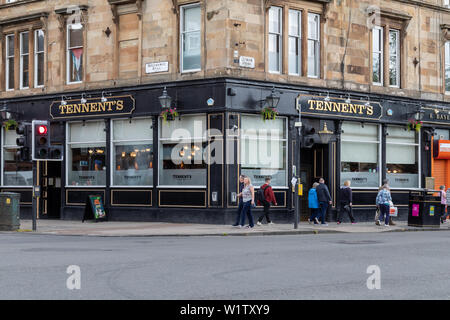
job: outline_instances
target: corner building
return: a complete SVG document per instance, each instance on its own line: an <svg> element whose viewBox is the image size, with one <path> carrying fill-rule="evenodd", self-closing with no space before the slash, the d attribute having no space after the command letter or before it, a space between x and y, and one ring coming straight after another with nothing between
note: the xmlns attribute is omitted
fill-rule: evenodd
<svg viewBox="0 0 450 320"><path fill-rule="evenodd" d="M299 173L305 194L319 177L324 177L333 197L328 219L335 220L339 189L345 180L351 180L354 193L354 214L358 221L372 220L375 212L375 196L383 179L389 179L395 204L400 208L399 219L405 219L409 193L427 187L450 186L450 6L448 0L337 1L221 0L186 1L182 0L0 0L0 113L4 124L1 131L1 190L21 193L21 216L29 217L31 210L32 179L31 164L16 161L15 133L7 124L35 119L50 119L52 142L64 146L64 162L40 162L38 173L43 192L39 202L39 218L82 219L87 194L101 194L110 220L232 223L237 206L238 178L240 173L248 174L256 187L263 185L265 176L271 176L278 206L273 208L274 222L293 222L294 194L290 183L299 150L301 155ZM170 101L180 115L172 122L161 117L162 103ZM263 120L261 111L271 104L279 113L275 120ZM301 139L296 138L299 109L303 126ZM302 199L302 221L309 215L305 195ZM182 160L173 161L174 154Z"/></svg>

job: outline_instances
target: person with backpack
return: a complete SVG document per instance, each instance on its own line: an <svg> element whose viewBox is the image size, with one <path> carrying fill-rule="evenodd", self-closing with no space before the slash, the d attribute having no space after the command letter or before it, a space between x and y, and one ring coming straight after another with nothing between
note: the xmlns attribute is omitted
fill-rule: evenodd
<svg viewBox="0 0 450 320"><path fill-rule="evenodd" d="M269 215L270 208L271 204L277 206L277 204L272 187L270 186L271 178L267 177L265 180L265 184L261 186L259 190L257 192L257 203L258 205L262 205L264 206L264 210L262 215L258 218L257 225L260 226L262 225L262 220L266 217L267 222L269 225L273 225L273 223L270 218Z"/></svg>
<svg viewBox="0 0 450 320"><path fill-rule="evenodd" d="M319 203L320 212L321 220L321 225L324 226L329 226L326 222L326 215L328 208L328 206L332 204L332 199L328 188L323 178L319 178L319 184L316 188L317 195Z"/></svg>
<svg viewBox="0 0 450 320"><path fill-rule="evenodd" d="M320 183L315 182L312 186L308 193L308 206L311 210L311 215L308 221L310 225L313 221L314 223L315 224L319 224L317 217L319 212L319 203L317 195L316 189L319 184Z"/></svg>

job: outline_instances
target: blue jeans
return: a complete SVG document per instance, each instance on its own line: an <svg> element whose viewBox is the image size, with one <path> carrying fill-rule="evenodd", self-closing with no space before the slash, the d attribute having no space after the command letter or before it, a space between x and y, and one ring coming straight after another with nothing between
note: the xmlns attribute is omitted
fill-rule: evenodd
<svg viewBox="0 0 450 320"><path fill-rule="evenodd" d="M319 202L320 212L320 216L321 222L322 224L326 224L326 222L325 220L328 207L328 202Z"/></svg>
<svg viewBox="0 0 450 320"><path fill-rule="evenodd" d="M243 207L241 213L241 221L240 225L242 225L243 226L245 222L245 216L247 216L249 221L249 225L250 227L254 227L254 223L251 211L251 201L246 201L248 202L243 202Z"/></svg>
<svg viewBox="0 0 450 320"><path fill-rule="evenodd" d="M389 225L390 209L389 205L383 204L379 204L380 210L380 216L379 220L382 221L384 217L385 225Z"/></svg>
<svg viewBox="0 0 450 320"><path fill-rule="evenodd" d="M320 209L316 208L310 208L311 210L311 215L309 220L312 221L314 221L315 217L316 219L318 215L318 210Z"/></svg>
<svg viewBox="0 0 450 320"><path fill-rule="evenodd" d="M243 206L243 201L241 200L240 199L236 215L236 220L234 225L238 226L240 221L241 215L241 214Z"/></svg>

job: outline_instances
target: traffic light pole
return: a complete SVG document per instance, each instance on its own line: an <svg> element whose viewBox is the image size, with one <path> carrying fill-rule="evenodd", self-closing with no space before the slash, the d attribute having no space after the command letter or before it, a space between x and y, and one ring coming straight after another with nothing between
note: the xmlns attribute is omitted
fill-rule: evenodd
<svg viewBox="0 0 450 320"><path fill-rule="evenodd" d="M37 161L32 161L33 182L32 201L32 230L36 232L37 226L36 227L37 221L37 211L38 207L37 202L37 198L35 192L35 188L36 188L38 184L37 167L40 163Z"/></svg>
<svg viewBox="0 0 450 320"><path fill-rule="evenodd" d="M296 192L295 199L295 212L294 225L294 229L298 229L299 220L301 212L300 203L300 195L301 179L300 181L301 173L301 167L300 169L301 161L301 131L302 127L301 120L301 111L299 108L298 113L299 111L298 121L295 126L297 130L297 139L295 155L296 154L295 160L296 170L296 180L297 178L295 192Z"/></svg>

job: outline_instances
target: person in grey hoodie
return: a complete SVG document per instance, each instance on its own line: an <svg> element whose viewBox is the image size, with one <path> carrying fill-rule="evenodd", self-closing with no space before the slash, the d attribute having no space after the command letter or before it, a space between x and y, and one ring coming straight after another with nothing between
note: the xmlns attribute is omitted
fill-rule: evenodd
<svg viewBox="0 0 450 320"><path fill-rule="evenodd" d="M319 203L319 210L321 218L321 224L322 226L326 226L328 225L325 220L328 207L328 206L332 204L332 199L328 188L325 184L325 180L322 178L319 179L319 184L316 188L317 195Z"/></svg>

